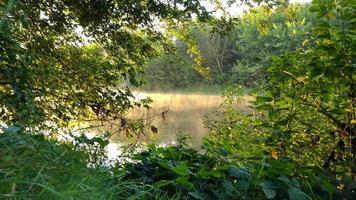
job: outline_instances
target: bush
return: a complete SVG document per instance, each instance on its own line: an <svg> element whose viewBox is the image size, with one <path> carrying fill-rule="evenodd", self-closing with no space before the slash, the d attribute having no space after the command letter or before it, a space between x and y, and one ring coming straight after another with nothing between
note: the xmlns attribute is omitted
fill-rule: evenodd
<svg viewBox="0 0 356 200"><path fill-rule="evenodd" d="M187 146L182 139L177 146L161 147L151 144L147 149L132 155L130 162L120 163L113 165L95 165L91 163L94 155L97 160L104 159L99 154L88 155L99 147L85 148L97 143L95 138L78 146L74 143L67 143L56 141L39 134L24 133L15 128L9 128L0 135L0 199L7 199L225 199L346 199L352 199L355 187L353 182L343 183L338 180L335 174L329 174L320 169L303 167L287 158L274 159L269 156L261 156L252 162L247 162L243 165L240 159L232 159L228 151L214 151L208 150L206 154L201 154Z"/></svg>
<svg viewBox="0 0 356 200"><path fill-rule="evenodd" d="M180 144L176 146L164 147L158 147L155 145L150 145L147 150L141 152L133 156L133 162L127 163L123 165L124 169L128 172L124 179L128 181L132 180L145 183L153 186L160 190L167 192L168 197L178 194L188 199L277 199L338 199L342 197L351 197L352 193L344 191L342 192L332 185L336 184L336 180L335 176L328 175L320 169L314 168L306 168L286 158L274 159L269 156L262 156L253 162L245 165L241 165L241 160L237 159L229 159L228 152L220 151L220 156L211 153L201 154L185 145Z"/></svg>

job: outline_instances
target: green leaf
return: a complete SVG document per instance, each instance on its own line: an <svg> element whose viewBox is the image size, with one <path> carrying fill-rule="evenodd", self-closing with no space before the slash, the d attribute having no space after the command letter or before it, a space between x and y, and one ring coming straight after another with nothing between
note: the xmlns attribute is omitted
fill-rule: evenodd
<svg viewBox="0 0 356 200"><path fill-rule="evenodd" d="M259 96L258 98L257 96L256 103L260 104L258 103L269 102L273 100L273 97L265 96Z"/></svg>
<svg viewBox="0 0 356 200"><path fill-rule="evenodd" d="M248 181L251 180L251 175L245 170L236 166L231 166L231 167L229 171L231 176L236 178L248 180Z"/></svg>
<svg viewBox="0 0 356 200"><path fill-rule="evenodd" d="M6 132L13 134L14 134L20 131L21 129L21 127L14 125L12 126L11 126L5 130L7 131Z"/></svg>
<svg viewBox="0 0 356 200"><path fill-rule="evenodd" d="M188 177L186 176L184 177L180 177L175 180L176 183L180 185L184 186L191 190L193 187L194 189L194 185L190 182Z"/></svg>
<svg viewBox="0 0 356 200"><path fill-rule="evenodd" d="M267 199L272 199L276 197L276 191L273 189L266 188L262 188L262 190L264 193Z"/></svg>
<svg viewBox="0 0 356 200"><path fill-rule="evenodd" d="M9 0L6 5L5 8L5 13L7 13L11 11L15 3L15 0Z"/></svg>
<svg viewBox="0 0 356 200"><path fill-rule="evenodd" d="M188 166L184 163L179 165L178 165L173 168L172 167L172 171L173 171L179 175L182 176L188 176L189 174L189 170Z"/></svg>
<svg viewBox="0 0 356 200"><path fill-rule="evenodd" d="M276 197L276 190L275 192L276 187L272 182L268 181L263 181L265 182L261 182L259 185L264 193L267 199L272 199Z"/></svg>
<svg viewBox="0 0 356 200"><path fill-rule="evenodd" d="M293 187L288 189L288 193L290 200L312 200L312 198L308 196L308 195L300 190L300 189Z"/></svg>
<svg viewBox="0 0 356 200"><path fill-rule="evenodd" d="M201 168L198 173L199 177L203 179L209 179L211 175L210 174L206 169L207 168Z"/></svg>
<svg viewBox="0 0 356 200"><path fill-rule="evenodd" d="M211 175L216 178L220 178L224 176L224 173L223 172L218 170L213 170L215 171L212 171Z"/></svg>
<svg viewBox="0 0 356 200"><path fill-rule="evenodd" d="M203 194L198 191L194 191L196 192L189 192L188 194L194 198L197 199L201 200L205 200L206 199L203 195Z"/></svg>
<svg viewBox="0 0 356 200"><path fill-rule="evenodd" d="M251 181L247 181L242 179L243 180L238 180L237 183L237 187L238 191L246 193L250 188L251 183L249 182Z"/></svg>
<svg viewBox="0 0 356 200"><path fill-rule="evenodd" d="M223 185L224 190L227 195L232 196L232 192L234 191L234 187L233 184L229 181L224 180Z"/></svg>
<svg viewBox="0 0 356 200"><path fill-rule="evenodd" d="M175 184L174 181L170 180L161 180L157 182L153 185L158 188L165 187L169 185L174 185Z"/></svg>

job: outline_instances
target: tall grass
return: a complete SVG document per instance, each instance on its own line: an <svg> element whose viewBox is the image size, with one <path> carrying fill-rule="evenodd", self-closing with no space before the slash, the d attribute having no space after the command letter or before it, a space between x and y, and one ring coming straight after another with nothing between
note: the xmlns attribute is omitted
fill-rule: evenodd
<svg viewBox="0 0 356 200"><path fill-rule="evenodd" d="M110 167L93 163L88 163L90 155L85 151L80 149L76 149L72 143L61 143L55 140L49 139L41 135L35 135L16 132L5 132L0 134L0 199L18 200L27 199L61 199L65 200L76 199L90 200L105 199L167 199L165 193L151 187L138 182L125 180L121 179L125 173L117 167Z"/></svg>

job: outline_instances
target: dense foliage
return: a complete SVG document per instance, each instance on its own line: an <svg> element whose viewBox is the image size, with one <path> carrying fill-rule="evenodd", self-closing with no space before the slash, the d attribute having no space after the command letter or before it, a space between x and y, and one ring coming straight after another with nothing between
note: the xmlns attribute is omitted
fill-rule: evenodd
<svg viewBox="0 0 356 200"><path fill-rule="evenodd" d="M3 132L0 136L0 181L1 185L0 190L0 199L41 199L45 200L52 199L89 199L93 200L102 199L168 199L165 194L149 186L141 183L123 179L124 172L117 168L110 168L102 162L107 160L101 153L94 154L94 152L100 152L105 150L99 146L98 141L103 141L98 138L88 139L85 143L81 142L69 143L60 142L48 138L39 133L35 134L24 132L16 127L11 127Z"/></svg>
<svg viewBox="0 0 356 200"><path fill-rule="evenodd" d="M260 6L251 10L234 23L234 25L224 35L218 34L214 28L205 24L193 23L185 30L196 41L202 60L201 65L209 69L209 76L204 76L193 70L194 59L190 58L196 56L189 53L186 45L182 44L183 42L178 40L176 45L175 59L165 54L150 62L145 71L144 77L147 81L147 89L156 89L162 86L173 88L192 87L202 85L211 85L216 84L220 85L239 84L248 87L257 87L266 80L266 70L272 61L272 57L291 52L299 48L306 39L310 39L310 32L315 19L314 14L309 11L309 5L293 4L289 4L288 6L284 5L273 8L266 6Z"/></svg>
<svg viewBox="0 0 356 200"><path fill-rule="evenodd" d="M352 1L315 1L310 10L317 11L320 20L313 29L312 41L306 41L304 46L299 50L290 54L274 59L273 63L268 69L270 79L264 90L257 97L257 108L266 112L269 121L263 124L265 130L269 130L269 143L274 145L279 150L281 154L290 156L297 160L306 164L315 164L354 176L356 171L355 164L356 145L355 134L355 76L356 72L355 63L355 35L356 25L354 21L356 7Z"/></svg>
<svg viewBox="0 0 356 200"><path fill-rule="evenodd" d="M68 1L8 0L0 2L0 54L1 58L0 63L0 116L2 122L28 125L56 126L65 125L69 120L86 118L118 117L129 108L133 107L132 94L126 87L130 84L136 86L141 85L136 75L142 71L142 67L148 58L157 55L156 46L166 42L164 36L155 26L158 17L163 22L168 21L179 26L179 22L190 20L193 15L202 20L206 19L209 13L200 4L198 0L160 1L99 1Z"/></svg>
<svg viewBox="0 0 356 200"><path fill-rule="evenodd" d="M356 71L355 62L355 3L351 1L314 1L310 10L316 12L318 20L312 30L310 39L303 42L302 46L295 51L273 58L272 64L268 68L268 82L257 92L255 104L256 112L252 115L245 115L237 111L227 104L222 120L209 122L212 133L207 139L206 144L217 150L222 149L229 154L228 157L235 157L250 158L257 155L264 155L268 153L276 159L288 158L302 164L298 170L302 172L302 168L316 167L332 174L337 174L337 181L332 183L340 188L347 191L347 185L354 188L355 180L355 78ZM229 102L233 101L234 95L234 90L230 90ZM354 189L351 195L355 197Z"/></svg>
<svg viewBox="0 0 356 200"><path fill-rule="evenodd" d="M242 17L241 21L237 24L233 34L234 42L235 40L237 58L233 67L230 71L231 73L231 82L251 87L256 87L265 81L267 77L266 68L272 64L272 58L298 49L306 39L310 39L310 34L315 18L312 12L309 11L309 5L291 4L286 7L280 7L273 10L266 6L262 6L252 10Z"/></svg>
<svg viewBox="0 0 356 200"><path fill-rule="evenodd" d="M225 99L219 116L205 118L206 126L212 131L204 141L200 153L188 147L185 137L178 137L178 145L162 147L152 144L145 148L133 149L129 155L124 154L112 162L107 159L106 148L110 134L89 138L85 135L68 134L69 140L52 133L65 134L60 128L68 128L68 122L81 119L90 120L100 117L119 119L121 114L139 103L130 101L131 93L126 87L128 83L139 85L138 74L146 60L164 48L155 46L166 41L160 31L155 30L153 24L158 16L169 23L190 20L193 14L202 19L209 17L198 1L133 1L129 4L122 1L24 1L9 0L1 2L0 41L0 115L1 119L0 148L0 198L5 199L290 199L295 200L318 199L356 199L356 130L355 95L356 5L354 0L314 0L310 6L310 13L304 10L304 6L258 7L243 17L234 30L240 43L230 46L232 36L213 34L210 39L203 31L203 27L210 31L211 26L198 26L192 23L192 32L202 53L201 57L189 58L185 51L198 53L188 45L177 42L183 60L176 61L174 56L167 54L155 61L157 65L149 66L163 70L166 64L177 71L185 62L194 64L197 60L202 64L209 65L211 80L218 83L231 73L265 80L255 94L254 112L250 114L237 112L236 107L240 87L234 85L223 94ZM183 86L191 80L201 79L199 73L183 78L194 71L185 67L181 78ZM227 47L236 49L233 54L220 59ZM262 69L258 73L246 71L241 65ZM243 83L242 78L231 82ZM237 56L237 63L229 62ZM166 83L174 78L161 80ZM214 50L209 44L216 44ZM121 119L121 126L127 122Z"/></svg>
<svg viewBox="0 0 356 200"><path fill-rule="evenodd" d="M165 90L175 88L183 88L191 86L193 82L194 83L200 82L204 82L204 77L197 72L193 67L194 61L187 54L187 45L182 42L177 42L175 51L174 49L174 54L168 52L155 59L151 60L145 70L143 77L146 83L143 87L146 89L155 90Z"/></svg>
<svg viewBox="0 0 356 200"><path fill-rule="evenodd" d="M337 179L317 169L300 170L298 164L286 159L276 160L268 157L263 157L252 165L243 165L233 162L223 155L219 156L209 153L202 155L187 147L183 139L177 146L167 147L159 147L152 145L145 150L130 157L131 162L122 164L118 163L109 165L98 162L100 160L105 161L105 156L96 153L93 158L93 151L101 151L98 138L89 139L84 143L63 143L49 139L42 135L27 133L15 127L11 127L0 134L0 161L1 165L0 178L0 198L5 199L140 199L270 199L306 199L351 198L353 186L346 186L347 189L341 192L337 188L333 188L333 181L337 182ZM95 156L96 162L91 161Z"/></svg>
<svg viewBox="0 0 356 200"><path fill-rule="evenodd" d="M151 145L147 150L135 155L132 159L138 162L128 163L123 166L129 171L126 177L129 180L133 180L153 185L157 188L167 192L167 196L173 196L179 194L190 199L217 199L221 200L226 199L314 199L341 198L348 198L352 196L353 185L349 186L347 191L342 192L332 186L329 181L337 181L335 177L326 174L321 170L316 168L302 169L299 164L288 159L282 159L276 160L268 156L261 156L254 162L242 164L240 160L232 160L227 157L227 152L212 152L207 145L207 152L203 155L194 150L187 148L186 144L182 140L177 146L165 147L164 148Z"/></svg>

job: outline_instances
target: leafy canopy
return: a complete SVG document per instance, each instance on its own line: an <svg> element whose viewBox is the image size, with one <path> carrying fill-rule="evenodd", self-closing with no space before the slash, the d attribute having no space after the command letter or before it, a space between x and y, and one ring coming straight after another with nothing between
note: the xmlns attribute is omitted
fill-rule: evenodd
<svg viewBox="0 0 356 200"><path fill-rule="evenodd" d="M66 125L70 119L116 117L135 105L131 100L132 95L127 86L131 85L138 86L140 82L136 75L142 72L142 67L147 60L156 55L157 45L165 43L165 39L162 32L158 30L156 24L161 21L165 21L177 24L195 17L201 20L207 19L209 14L198 0L152 1L68 1L64 0L58 1L7 0L0 3L0 97L0 116L2 122L29 125L54 125L46 122L53 122L60 126Z"/></svg>

